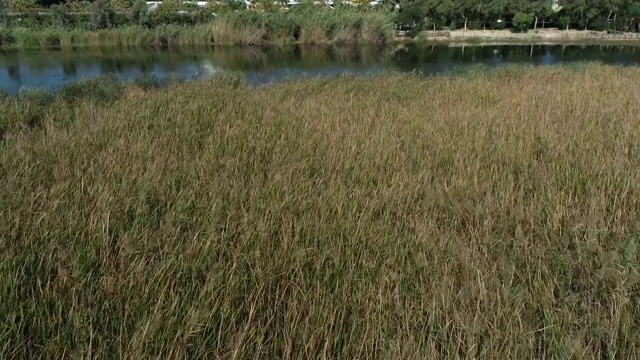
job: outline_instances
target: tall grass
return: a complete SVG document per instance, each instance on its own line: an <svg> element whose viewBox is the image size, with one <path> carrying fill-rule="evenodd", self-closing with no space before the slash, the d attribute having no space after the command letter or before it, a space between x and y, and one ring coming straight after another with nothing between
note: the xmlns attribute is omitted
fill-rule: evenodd
<svg viewBox="0 0 640 360"><path fill-rule="evenodd" d="M248 88L239 78L227 76L146 92L128 88L111 104L87 99L68 104L58 98L44 110L40 128L12 127L0 143L0 305L2 358L122 357L127 358L427 358L639 358L640 178L639 69L590 65L577 68L511 68L490 73L431 78L391 74L365 79L351 78L293 81L258 89ZM16 119L15 108L23 108L34 99L9 99L0 103L0 116Z"/></svg>
<svg viewBox="0 0 640 360"><path fill-rule="evenodd" d="M332 10L327 7L303 6L287 12L264 12L244 11L222 14L211 23L187 26L177 25L166 25L150 28L135 25L96 31L56 28L32 29L28 28L0 29L0 47L24 49L46 47L66 48L88 46L92 47L103 46L116 47L139 46L160 46L230 44L253 45L273 44L364 43L377 44L392 40L394 26L391 14L376 11L362 12L348 8Z"/></svg>
<svg viewBox="0 0 640 360"><path fill-rule="evenodd" d="M253 45L268 43L287 43L296 42L305 44L348 43L382 43L392 40L394 27L391 14L377 11L363 12L350 8L342 8L333 9L308 5L302 5L285 13L277 12L266 12L262 13L249 11L223 14L212 25L213 36L216 43Z"/></svg>

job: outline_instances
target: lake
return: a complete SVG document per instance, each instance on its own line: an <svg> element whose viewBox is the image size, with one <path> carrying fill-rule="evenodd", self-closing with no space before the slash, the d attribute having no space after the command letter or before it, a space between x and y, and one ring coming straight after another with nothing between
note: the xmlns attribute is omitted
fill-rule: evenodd
<svg viewBox="0 0 640 360"><path fill-rule="evenodd" d="M242 71L250 84L259 85L278 81L290 77L313 76L329 76L348 73L358 75L373 74L384 70L401 71L416 71L428 74L444 73L467 66L481 64L492 67L510 64L552 65L580 61L598 61L603 63L633 66L640 64L640 47L612 45L423 45L410 44L390 47L306 47L272 48L243 48L235 47L196 49L135 49L125 50L103 49L80 49L73 51L42 51L26 52L22 51L0 52L0 88L14 95L21 88L43 87L54 90L66 83L107 74L113 74L125 81L147 74L153 74L160 78L173 74L187 79L205 78L222 70Z"/></svg>

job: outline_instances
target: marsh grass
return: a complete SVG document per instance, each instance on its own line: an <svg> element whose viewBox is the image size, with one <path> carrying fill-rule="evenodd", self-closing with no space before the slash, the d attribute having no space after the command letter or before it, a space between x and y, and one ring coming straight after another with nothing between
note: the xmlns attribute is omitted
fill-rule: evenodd
<svg viewBox="0 0 640 360"><path fill-rule="evenodd" d="M66 84L60 88L57 95L61 101L70 104L74 104L81 101L91 101L97 103L113 103L121 97L124 90L124 86L114 75L107 75L93 79L89 79ZM135 84L142 83L149 83L148 76L138 78L134 82Z"/></svg>
<svg viewBox="0 0 640 360"><path fill-rule="evenodd" d="M111 105L89 99L70 107L58 98L45 109L39 129L11 126L0 145L0 269L2 358L122 357L127 358L425 358L638 358L640 297L638 246L640 231L640 178L639 69L584 64L577 68L513 67L489 73L436 77L390 74L364 79L352 77L295 81L252 90L234 74L149 91L127 91ZM2 116L17 117L14 111L40 101L23 97L0 102Z"/></svg>

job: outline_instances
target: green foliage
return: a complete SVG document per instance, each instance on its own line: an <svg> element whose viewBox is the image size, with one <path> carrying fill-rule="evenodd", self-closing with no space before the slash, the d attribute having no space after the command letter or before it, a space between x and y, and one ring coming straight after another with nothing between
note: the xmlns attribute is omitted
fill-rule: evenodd
<svg viewBox="0 0 640 360"><path fill-rule="evenodd" d="M68 9L65 5L59 4L55 4L50 7L50 11L49 16L50 16L50 20L49 24L55 27L68 27L71 21Z"/></svg>
<svg viewBox="0 0 640 360"><path fill-rule="evenodd" d="M15 35L14 32L7 28L1 27L0 28L0 47L7 48L11 48L15 47L16 43Z"/></svg>
<svg viewBox="0 0 640 360"><path fill-rule="evenodd" d="M132 5L128 12L128 18L130 23L135 25L146 26L150 25L151 20L149 14L148 7L145 0L135 0Z"/></svg>
<svg viewBox="0 0 640 360"><path fill-rule="evenodd" d="M44 31L48 28L75 30L102 30L134 25L158 30L154 42L167 45L183 35L169 33L168 25L210 24L211 33L188 34L189 43L199 42L206 45L215 42L258 45L266 42L287 43L297 41L308 43L344 42L366 41L384 42L393 36L393 27L408 30L409 35L416 35L424 30L436 30L448 27L453 30L466 27L470 29L503 28L507 22L500 23L496 20L513 20L514 28L525 32L535 22L536 26L556 26L566 29L571 28L622 31L638 31L640 24L640 3L628 0L561 0L561 9L553 10L548 0L471 0L465 1L443 0L397 0L385 0L383 6L372 9L362 1L355 7L336 2L335 9L304 2L291 9L286 9L282 3L265 0L256 1L251 11L246 11L245 1L237 0L212 1L202 10L193 3L176 0L165 0L155 11L149 12L145 0L120 0L70 1L63 5L53 5L48 9L40 8L34 0L1 0L0 5L0 29L27 29ZM0 46L37 46L41 43L55 46L73 36L60 34L60 42L51 37L32 35L28 38L11 32L0 40Z"/></svg>
<svg viewBox="0 0 640 360"><path fill-rule="evenodd" d="M0 0L0 27L5 27L9 26L9 13L10 9L8 5L8 1L6 0ZM0 46L2 46L1 43Z"/></svg>
<svg viewBox="0 0 640 360"><path fill-rule="evenodd" d="M558 25L563 29L568 29L571 23L570 17L568 16L562 16L558 18Z"/></svg>
<svg viewBox="0 0 640 360"><path fill-rule="evenodd" d="M521 13L518 13L514 16L512 21L515 28L522 32L527 32L531 25L534 19L533 15L519 12Z"/></svg>
<svg viewBox="0 0 640 360"><path fill-rule="evenodd" d="M109 0L95 0L90 7L90 12L91 24L94 29L104 29L112 27L113 23L114 13L112 9L108 7Z"/></svg>
<svg viewBox="0 0 640 360"><path fill-rule="evenodd" d="M192 15L195 9L189 6L190 5L179 0L165 0L154 11L150 13L150 21L156 26L171 24L193 24L193 20Z"/></svg>
<svg viewBox="0 0 640 360"><path fill-rule="evenodd" d="M14 13L23 15L25 14L29 14L38 10L39 8L38 4L36 0L6 0L8 3L8 8Z"/></svg>

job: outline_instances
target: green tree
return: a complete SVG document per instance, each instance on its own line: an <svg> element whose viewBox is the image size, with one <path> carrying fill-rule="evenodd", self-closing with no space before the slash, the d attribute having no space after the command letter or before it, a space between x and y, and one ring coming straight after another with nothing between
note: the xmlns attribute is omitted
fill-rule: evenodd
<svg viewBox="0 0 640 360"><path fill-rule="evenodd" d="M428 27L436 30L446 25L452 11L454 4L452 0L424 0L421 5L421 9L424 16L425 22Z"/></svg>
<svg viewBox="0 0 640 360"><path fill-rule="evenodd" d="M55 4L50 6L49 21L50 25L57 27L68 27L70 23L70 16L68 10L66 6L62 4Z"/></svg>
<svg viewBox="0 0 640 360"><path fill-rule="evenodd" d="M411 28L415 31L423 30L425 16L424 7L424 0L400 0L399 4L400 8L397 18L398 25L403 28Z"/></svg>
<svg viewBox="0 0 640 360"><path fill-rule="evenodd" d="M563 12L572 19L572 21L581 27L586 30L589 28L589 25L594 18L596 18L600 11L601 7L595 7L601 5L596 3L600 0L591 0L594 2L587 2L587 0L563 0Z"/></svg>
<svg viewBox="0 0 640 360"><path fill-rule="evenodd" d="M8 13L9 13L9 8L6 0L0 0L0 27L10 26L9 25L9 23L10 25Z"/></svg>
<svg viewBox="0 0 640 360"><path fill-rule="evenodd" d="M133 4L129 10L127 16L128 14L128 19L130 23L139 25L146 26L150 25L150 21L148 7L145 0L136 0Z"/></svg>
<svg viewBox="0 0 640 360"><path fill-rule="evenodd" d="M522 32L527 32L530 27L534 19L533 15L521 12L515 14L512 21L515 28Z"/></svg>
<svg viewBox="0 0 640 360"><path fill-rule="evenodd" d="M488 22L495 25L492 26L497 27L497 20L504 16L505 8L507 4L507 0L481 0L479 8L479 12L482 18L483 26L486 29Z"/></svg>
<svg viewBox="0 0 640 360"><path fill-rule="evenodd" d="M26 14L34 12L39 8L38 3L34 0L8 0L8 6L10 11L14 13L21 14Z"/></svg>
<svg viewBox="0 0 640 360"><path fill-rule="evenodd" d="M464 1L459 1L455 3L454 9L454 13L464 19L464 24L463 28L468 30L468 25L469 21L475 18L480 18L481 0L468 0Z"/></svg>
<svg viewBox="0 0 640 360"><path fill-rule="evenodd" d="M569 16L563 15L565 16L560 16L558 19L558 23L562 29L569 30L571 22L571 20Z"/></svg>
<svg viewBox="0 0 640 360"><path fill-rule="evenodd" d="M538 25L540 22L545 23L547 18L552 14L551 6L549 0L536 0L529 3L528 10L534 17L534 24L533 29L537 30Z"/></svg>
<svg viewBox="0 0 640 360"><path fill-rule="evenodd" d="M631 26L635 31L640 31L640 4L638 3L633 3L633 4L629 6L627 10L627 14L630 20Z"/></svg>
<svg viewBox="0 0 640 360"><path fill-rule="evenodd" d="M90 6L89 10L90 14L91 26L95 29L103 29L112 27L113 23L113 12L108 6L109 0L95 0Z"/></svg>

